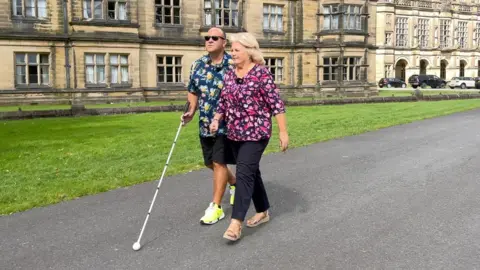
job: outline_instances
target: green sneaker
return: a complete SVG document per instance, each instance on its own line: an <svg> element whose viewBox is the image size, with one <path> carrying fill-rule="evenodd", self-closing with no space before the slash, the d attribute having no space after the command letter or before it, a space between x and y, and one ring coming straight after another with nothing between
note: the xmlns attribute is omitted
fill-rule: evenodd
<svg viewBox="0 0 480 270"><path fill-rule="evenodd" d="M216 223L225 217L225 215L223 209L219 207L219 206L212 202L211 202L209 206L205 211L205 215L200 219L200 223L206 225L211 225Z"/></svg>
<svg viewBox="0 0 480 270"><path fill-rule="evenodd" d="M232 205L233 207L234 203L235 189L237 187L233 186L230 186L230 191L229 189L230 195L230 205Z"/></svg>

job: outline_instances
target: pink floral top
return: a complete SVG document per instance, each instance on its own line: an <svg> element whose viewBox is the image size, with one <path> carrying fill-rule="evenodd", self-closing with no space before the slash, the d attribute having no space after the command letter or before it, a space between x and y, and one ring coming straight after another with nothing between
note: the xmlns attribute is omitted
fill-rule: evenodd
<svg viewBox="0 0 480 270"><path fill-rule="evenodd" d="M230 70L225 73L224 80L224 88L222 91L218 105L217 113L222 114L227 124L227 136L230 140L239 141L256 141L270 138L272 130L272 116L285 112L285 106L279 95L279 91L269 70L264 66L256 65L242 78L237 78L234 70Z"/></svg>

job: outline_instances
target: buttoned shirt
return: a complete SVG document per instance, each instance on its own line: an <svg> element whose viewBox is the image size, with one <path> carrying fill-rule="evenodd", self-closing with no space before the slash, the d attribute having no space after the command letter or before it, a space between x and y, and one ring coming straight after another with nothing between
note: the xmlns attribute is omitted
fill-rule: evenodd
<svg viewBox="0 0 480 270"><path fill-rule="evenodd" d="M188 86L187 88L190 93L195 93L198 97L199 121L199 132L201 137L210 137L214 136L210 131L209 127L216 112L219 98L224 85L224 80L223 78L227 70L233 70L233 62L229 54L225 53L223 59L222 63L217 65L213 64L209 55L206 55L197 60L192 64ZM217 133L219 135L224 135L226 132L225 121L220 121Z"/></svg>
<svg viewBox="0 0 480 270"><path fill-rule="evenodd" d="M227 136L230 140L239 141L256 141L270 138L272 130L272 116L286 112L284 103L280 97L278 88L275 83L272 75L267 67L260 65L256 65L242 78L238 79L233 69L226 72L224 79L225 85L221 95L217 111L218 113L223 115L227 126Z"/></svg>

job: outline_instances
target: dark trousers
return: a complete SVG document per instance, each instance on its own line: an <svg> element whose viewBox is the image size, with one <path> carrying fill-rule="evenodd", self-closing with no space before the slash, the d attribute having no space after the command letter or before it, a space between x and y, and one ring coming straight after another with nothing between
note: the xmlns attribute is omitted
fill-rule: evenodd
<svg viewBox="0 0 480 270"><path fill-rule="evenodd" d="M270 206L259 168L260 160L265 149L268 144L268 140L263 140L261 141L247 141L245 142L229 141L230 144L237 163L236 166L236 187L233 210L232 213L232 218L244 221L252 199L257 213L267 211Z"/></svg>

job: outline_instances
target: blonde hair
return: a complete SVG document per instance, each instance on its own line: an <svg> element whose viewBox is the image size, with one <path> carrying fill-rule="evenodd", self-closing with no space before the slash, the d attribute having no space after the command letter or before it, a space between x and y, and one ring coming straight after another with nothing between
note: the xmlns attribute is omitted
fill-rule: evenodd
<svg viewBox="0 0 480 270"><path fill-rule="evenodd" d="M242 33L237 33L230 36L230 42L232 43L237 42L244 46L245 47L247 52L254 63L262 65L265 65L265 61L258 42L256 38L251 34L247 32L240 32Z"/></svg>

